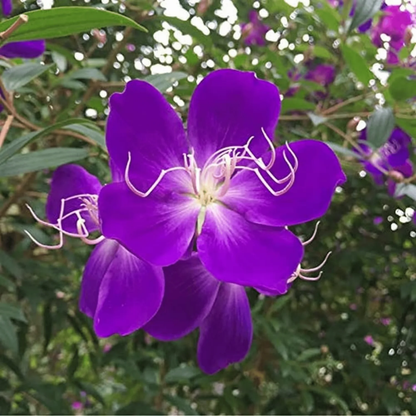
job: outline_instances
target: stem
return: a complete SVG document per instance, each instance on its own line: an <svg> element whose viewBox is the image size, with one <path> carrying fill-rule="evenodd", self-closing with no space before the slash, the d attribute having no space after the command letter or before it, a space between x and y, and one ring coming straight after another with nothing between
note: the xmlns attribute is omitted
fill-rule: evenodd
<svg viewBox="0 0 416 416"><path fill-rule="evenodd" d="M5 31L0 33L0 43L2 43L6 40L22 25L28 22L29 18L27 15L21 14L23 15L19 15L18 19Z"/></svg>
<svg viewBox="0 0 416 416"><path fill-rule="evenodd" d="M7 134L12 124L14 117L13 115L8 115L6 120L0 132L0 148L1 148L3 144Z"/></svg>

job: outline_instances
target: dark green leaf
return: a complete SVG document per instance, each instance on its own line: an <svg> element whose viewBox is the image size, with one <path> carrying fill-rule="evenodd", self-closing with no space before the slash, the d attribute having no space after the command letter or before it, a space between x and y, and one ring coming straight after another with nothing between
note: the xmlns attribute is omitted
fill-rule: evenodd
<svg viewBox="0 0 416 416"><path fill-rule="evenodd" d="M69 76L66 77L73 79L81 79L90 80L107 81L107 79L103 74L103 73L96 68L81 68L67 75Z"/></svg>
<svg viewBox="0 0 416 416"><path fill-rule="evenodd" d="M53 66L53 64L49 65L45 65L37 63L25 63L5 70L2 75L2 79L4 83L5 87L8 91L14 91L25 85L31 81L39 76Z"/></svg>
<svg viewBox="0 0 416 416"><path fill-rule="evenodd" d="M367 138L368 142L376 148L380 147L386 143L392 132L395 126L395 120L393 112L391 108L381 108L373 113L368 122L367 131Z"/></svg>
<svg viewBox="0 0 416 416"><path fill-rule="evenodd" d="M356 51L350 47L346 45L342 45L340 46L345 62L349 67L351 71L355 74L358 80L367 86L369 82L373 77L372 73L368 67L367 61Z"/></svg>
<svg viewBox="0 0 416 416"><path fill-rule="evenodd" d="M45 354L46 352L51 339L52 335L53 320L51 311L52 307L51 303L49 302L44 306L43 313L43 331L44 335L43 350Z"/></svg>
<svg viewBox="0 0 416 416"><path fill-rule="evenodd" d="M325 142L331 149L340 154L351 157L358 158L359 158L359 154L356 153L347 148L344 147L338 144L330 142Z"/></svg>
<svg viewBox="0 0 416 416"><path fill-rule="evenodd" d="M155 409L154 409L147 404L140 402L137 401L130 403L127 405L118 409L115 413L117 415L160 415L160 412Z"/></svg>
<svg viewBox="0 0 416 416"><path fill-rule="evenodd" d="M184 366L182 367L178 367L169 371L166 375L165 380L168 383L174 383L182 381L188 381L192 378L196 376L201 374L200 370L194 367Z"/></svg>
<svg viewBox="0 0 416 416"><path fill-rule="evenodd" d="M186 415L199 415L199 413L191 407L187 400L184 399L176 396L166 395L165 398L169 402L180 410Z"/></svg>
<svg viewBox="0 0 416 416"><path fill-rule="evenodd" d="M329 29L333 31L338 32L340 25L340 17L335 11L331 10L328 8L317 8L314 12L318 15L319 19L324 26Z"/></svg>
<svg viewBox="0 0 416 416"><path fill-rule="evenodd" d="M70 7L55 7L51 9L31 11L24 14L29 18L28 22L22 25L8 37L8 42L13 41L57 38L88 31L92 29L110 26L128 26L140 30L146 31L146 29L126 16L97 8L72 6ZM14 17L0 23L0 32L7 30L19 17Z"/></svg>
<svg viewBox="0 0 416 416"><path fill-rule="evenodd" d="M0 250L0 265L5 269L14 277L20 280L23 276L23 271L21 267L17 261L12 257L2 250Z"/></svg>
<svg viewBox="0 0 416 416"><path fill-rule="evenodd" d="M79 133L93 140L100 146L105 149L106 147L105 137L103 133L97 129L91 127L87 125L71 124L64 128L66 129L74 131Z"/></svg>
<svg viewBox="0 0 416 416"><path fill-rule="evenodd" d="M285 98L282 102L282 110L281 108L282 113L286 113L290 111L299 110L311 110L315 109L315 105L312 103L302 99L298 98Z"/></svg>
<svg viewBox="0 0 416 416"><path fill-rule="evenodd" d="M354 14L348 30L349 32L353 30L370 19L379 11L381 7L385 0L357 0Z"/></svg>
<svg viewBox="0 0 416 416"><path fill-rule="evenodd" d="M0 301L0 317L3 317L18 320L23 322L27 322L27 321L21 309L15 306L5 303L1 303Z"/></svg>
<svg viewBox="0 0 416 416"><path fill-rule="evenodd" d="M187 77L187 74L182 72L170 72L172 73L150 75L143 79L151 84L161 92L163 93L169 88L176 82Z"/></svg>
<svg viewBox="0 0 416 416"><path fill-rule="evenodd" d="M72 349L73 350L73 354L69 365L67 374L69 378L73 378L73 377L75 373L78 368L79 362L79 356L78 349L76 345L74 345Z"/></svg>
<svg viewBox="0 0 416 416"><path fill-rule="evenodd" d="M51 149L46 149L23 154L16 155L11 158L0 166L0 177L14 176L25 173L33 172L58 166L80 160L88 156L88 151L84 149L60 148L49 148Z"/></svg>
<svg viewBox="0 0 416 416"><path fill-rule="evenodd" d="M10 319L6 317L0 316L0 343L7 349L11 350L14 354L18 354L18 340L15 326L13 324Z"/></svg>
<svg viewBox="0 0 416 416"><path fill-rule="evenodd" d="M416 97L416 80L410 80L404 77L400 77L395 79L394 79L392 83L390 84L389 89L391 96L397 101L404 101Z"/></svg>
<svg viewBox="0 0 416 416"><path fill-rule="evenodd" d="M31 142L56 130L64 127L69 125L91 123L89 120L83 119L74 118L72 119L64 120L46 128L35 132L29 133L13 141L9 144L2 147L0 151L0 165L24 147Z"/></svg>

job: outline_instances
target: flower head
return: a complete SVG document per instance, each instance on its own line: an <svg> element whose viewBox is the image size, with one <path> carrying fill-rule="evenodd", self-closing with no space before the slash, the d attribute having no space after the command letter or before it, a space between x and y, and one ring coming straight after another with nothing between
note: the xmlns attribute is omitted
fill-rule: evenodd
<svg viewBox="0 0 416 416"><path fill-rule="evenodd" d="M364 337L364 340L368 345L373 346L374 346L375 342L372 336L370 335L368 335Z"/></svg>
<svg viewBox="0 0 416 416"><path fill-rule="evenodd" d="M42 220L29 208L33 215L42 224L59 231L59 243L51 246L41 244L28 234L31 239L40 246L51 249L57 249L63 246L65 236L75 237L90 245L96 245L85 267L82 280L80 302L80 310L94 320L94 328L98 336L107 337L116 333L126 335L138 329L150 320L159 308L163 296L164 286L163 274L160 268L149 265L133 255L114 240L107 239L102 236L94 239L88 238L91 233L100 232L101 226L100 214L97 206L98 196L102 187L98 179L79 166L73 165L66 165L58 168L54 173L46 206L47 221ZM117 181L117 172L113 168L113 178Z"/></svg>
<svg viewBox="0 0 416 416"><path fill-rule="evenodd" d="M321 64L316 66L308 71L305 76L305 79L319 84L325 87L333 83L335 76L335 67L331 65L325 65Z"/></svg>
<svg viewBox="0 0 416 416"><path fill-rule="evenodd" d="M399 128L395 128L392 132L386 143L377 150L373 150L367 143L367 134L366 129L361 131L358 143L361 154L364 158L361 161L366 171L372 175L376 183L380 185L384 183L384 176L389 174L388 187L390 194L394 195L395 185L400 179L400 174L404 177L411 177L413 169L409 160L410 156L409 147L411 140L409 135ZM395 181L395 174L397 177Z"/></svg>
<svg viewBox="0 0 416 416"><path fill-rule="evenodd" d="M42 55L45 51L45 40L34 40L32 41L24 41L12 42L0 47L0 56L12 59L13 58L18 58L31 59L36 58Z"/></svg>
<svg viewBox="0 0 416 416"><path fill-rule="evenodd" d="M266 44L265 39L265 35L268 31L270 29L268 25L263 24L258 15L257 11L253 10L249 12L249 22L241 25L242 37L246 45L254 45L263 46Z"/></svg>
<svg viewBox="0 0 416 416"><path fill-rule="evenodd" d="M285 293L293 280L313 270L303 270L300 266L304 250L302 242L286 227L318 218L326 212L336 187L346 180L338 160L330 148L320 141L304 140L275 149L271 140L280 110L280 93L274 85L256 78L254 74L231 70L218 70L207 76L197 87L191 100L186 133L179 118L170 105L156 89L144 81L129 81L123 93L113 95L110 100L110 113L107 125L107 144L112 161L118 169L124 172L124 182L106 185L99 194L98 205L103 235L118 241L133 253L149 263L165 267L166 287L163 303L157 315L144 327L150 334L161 340L177 339L199 326L201 331L198 353L201 368L208 373L215 372L232 362L240 361L246 354L251 344L252 328L249 306L244 287L249 286L273 294Z"/></svg>
<svg viewBox="0 0 416 416"><path fill-rule="evenodd" d="M414 23L411 13L406 10L401 10L400 6L386 6L383 11L383 15L376 26L373 28L372 35L372 41L377 47L381 47L383 43L381 37L382 34L388 35L390 39L389 43L390 47L388 55L388 63L393 64L397 64L399 61L397 54L405 45L406 33L409 27L413 25Z"/></svg>

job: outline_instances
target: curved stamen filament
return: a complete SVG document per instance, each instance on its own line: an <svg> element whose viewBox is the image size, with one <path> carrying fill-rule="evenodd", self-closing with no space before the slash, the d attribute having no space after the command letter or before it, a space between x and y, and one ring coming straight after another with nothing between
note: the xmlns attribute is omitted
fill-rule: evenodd
<svg viewBox="0 0 416 416"><path fill-rule="evenodd" d="M174 171L182 170L188 172L188 168L183 166L175 167L170 168L165 170L163 169L155 181L150 187L147 191L143 192L137 189L131 182L129 176L129 172L131 161L131 154L132 153L128 152L128 161L125 170L125 176L124 174L126 184L131 191L135 194L139 196L144 198L149 196L159 184L167 173Z"/></svg>
<svg viewBox="0 0 416 416"><path fill-rule="evenodd" d="M315 238L317 234L318 228L320 224L320 221L318 221L315 226L314 232L313 233L311 237L307 240L302 243L303 246L306 246L310 244Z"/></svg>
<svg viewBox="0 0 416 416"><path fill-rule="evenodd" d="M303 273L310 273L318 271L325 265L329 257L332 253L333 252L328 252L323 261L321 264L313 268L305 269L303 268L299 265L297 269L293 274L288 280L287 283L291 283L298 278L301 278L302 280L311 281L316 281L320 279L323 273L321 270L318 276L308 276Z"/></svg>

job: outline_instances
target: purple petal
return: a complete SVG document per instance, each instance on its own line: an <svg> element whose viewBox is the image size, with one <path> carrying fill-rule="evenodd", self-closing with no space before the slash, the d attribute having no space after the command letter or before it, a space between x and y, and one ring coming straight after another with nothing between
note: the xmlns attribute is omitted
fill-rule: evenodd
<svg viewBox="0 0 416 416"><path fill-rule="evenodd" d="M31 41L24 41L12 42L0 47L0 56L12 59L13 58L20 58L31 59L36 58L40 56L44 53L46 48L44 40L35 40Z"/></svg>
<svg viewBox="0 0 416 416"><path fill-rule="evenodd" d="M105 239L94 248L87 262L84 270L81 284L80 303L80 310L85 314L91 318L94 318L96 310L101 283L115 256L120 245L115 240Z"/></svg>
<svg viewBox="0 0 416 416"><path fill-rule="evenodd" d="M202 262L210 273L218 280L248 286L274 290L285 290L287 286L287 281L300 263L303 255L303 246L297 237L287 230L280 228L268 227L251 223L247 221L240 215L220 205L216 205L208 208L200 237L197 241L198 253Z"/></svg>
<svg viewBox="0 0 416 416"><path fill-rule="evenodd" d="M46 213L48 220L52 223L56 223L60 215L62 199L81 194L87 194L98 195L102 187L98 179L89 173L81 166L68 164L58 167L55 171L52 178L51 186L46 205ZM73 211L80 209L83 202L81 199L77 198L64 203L63 215L68 214ZM78 217L72 215L62 222L63 229L68 232L75 233L77 232L76 222ZM88 213L84 211L81 215L85 221L85 225L90 232L98 228L96 224Z"/></svg>
<svg viewBox="0 0 416 416"><path fill-rule="evenodd" d="M253 330L249 303L245 291L243 287L231 284L222 284L219 290L217 298L211 312L200 326L200 335L198 343L198 362L201 369L206 373L213 374L233 363L239 362L245 358L251 346Z"/></svg>
<svg viewBox="0 0 416 416"><path fill-rule="evenodd" d="M335 78L336 73L335 71L335 67L331 65L318 65L313 69L309 70L305 76L305 79L319 84L323 86L327 86L333 82Z"/></svg>
<svg viewBox="0 0 416 416"><path fill-rule="evenodd" d="M195 253L192 257L185 261L179 261L174 265L164 269L165 281L165 292L162 304L158 312L155 316L143 329L152 336L160 340L168 341L177 339L186 335L196 329L211 310L217 295L220 282L210 275L210 274L201 263L197 255Z"/></svg>
<svg viewBox="0 0 416 416"><path fill-rule="evenodd" d="M261 128L264 128L269 137L273 137L281 107L279 92L276 86L267 81L259 80L252 72L244 72L228 69L222 69L213 72L205 77L195 90L190 103L188 122L188 131L190 144L195 150L195 155L198 166L202 167L208 157L219 149L229 146L244 145L250 137L255 136L251 148L255 154L261 154L269 147L261 132Z"/></svg>
<svg viewBox="0 0 416 416"><path fill-rule="evenodd" d="M162 169L166 169L176 166L183 166L183 153L188 153L188 148L181 120L170 105L157 89L148 83L140 80L134 80L127 83L124 92L113 94L110 99L110 113L107 124L106 133L106 142L111 159L119 170L124 173L128 158L128 152L131 152L132 163L130 169L130 176L139 188L147 189L153 184Z"/></svg>
<svg viewBox="0 0 416 416"><path fill-rule="evenodd" d="M11 14L12 10L12 0L1 0L1 4L2 10L3 15L7 16Z"/></svg>
<svg viewBox="0 0 416 416"><path fill-rule="evenodd" d="M143 326L155 315L161 304L164 291L164 282L162 270L146 263L133 255L116 242L109 240L104 240L94 251L84 273L80 307L83 312L90 316L94 314L94 329L98 336L107 337L115 334L128 335Z"/></svg>
<svg viewBox="0 0 416 416"><path fill-rule="evenodd" d="M123 183L114 183L105 186L99 195L99 210L102 223L102 231L104 236L117 240L133 253L144 260L159 266L168 266L179 260L186 252L194 235L197 218L200 207L191 198L168 190L175 186L174 179L183 178L184 172L172 172L169 177L167 176L149 196L144 198L136 195Z"/></svg>
<svg viewBox="0 0 416 416"><path fill-rule="evenodd" d="M325 144L319 141L311 140L302 140L290 144L290 148L298 159L298 165L293 186L283 195L275 196L270 193L253 172L247 170L241 171L232 179L230 188L222 201L232 209L244 215L247 220L261 224L275 226L288 226L302 223L316 219L324 215L328 208L337 186L345 182L346 178L342 170L338 159L332 150ZM294 160L285 145L276 149L276 160L271 170L276 178L283 178L291 172L283 158L283 152L285 152L290 162L294 165ZM277 191L283 189L285 185L278 185L268 180L272 188Z"/></svg>

